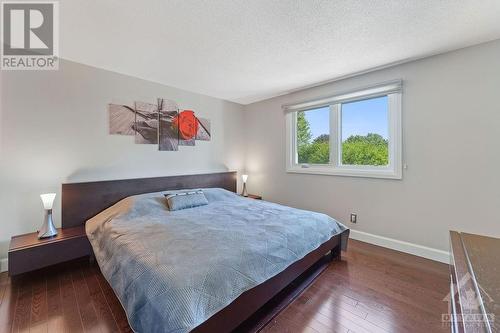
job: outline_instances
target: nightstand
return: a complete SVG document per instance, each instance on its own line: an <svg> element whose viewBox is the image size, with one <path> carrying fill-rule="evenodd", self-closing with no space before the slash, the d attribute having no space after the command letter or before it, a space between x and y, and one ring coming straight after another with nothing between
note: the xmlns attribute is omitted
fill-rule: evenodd
<svg viewBox="0 0 500 333"><path fill-rule="evenodd" d="M262 200L262 196L250 194L248 194L247 198L249 198L257 200Z"/></svg>
<svg viewBox="0 0 500 333"><path fill-rule="evenodd" d="M38 239L38 235L36 232L12 237L11 240L8 255L8 271L11 276L35 270L81 257L93 255L93 252L90 243L85 232L85 226L81 226L68 228L58 228L58 234L50 238Z"/></svg>

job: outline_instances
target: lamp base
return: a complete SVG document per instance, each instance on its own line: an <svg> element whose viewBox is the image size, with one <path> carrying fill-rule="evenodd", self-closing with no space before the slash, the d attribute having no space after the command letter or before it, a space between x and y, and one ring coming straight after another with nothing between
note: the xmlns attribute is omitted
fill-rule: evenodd
<svg viewBox="0 0 500 333"><path fill-rule="evenodd" d="M45 216L44 221L38 233L38 238L40 239L45 238L52 237L56 236L58 232L53 223L52 214L52 210L46 210L45 212Z"/></svg>
<svg viewBox="0 0 500 333"><path fill-rule="evenodd" d="M248 195L246 187L246 183L243 183L243 188L242 193L241 195L245 197L248 197Z"/></svg>

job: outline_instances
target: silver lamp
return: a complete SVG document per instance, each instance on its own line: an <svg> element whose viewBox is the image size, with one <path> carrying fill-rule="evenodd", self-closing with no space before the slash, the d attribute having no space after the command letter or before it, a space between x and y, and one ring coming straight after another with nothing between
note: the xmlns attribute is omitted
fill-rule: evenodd
<svg viewBox="0 0 500 333"><path fill-rule="evenodd" d="M246 184L248 177L248 175L244 174L243 176L242 174L243 188L242 193L241 195L245 197L248 197L247 189L246 188Z"/></svg>
<svg viewBox="0 0 500 333"><path fill-rule="evenodd" d="M40 195L45 211L45 215L43 223L39 231L38 236L39 239L43 238L52 237L57 235L57 230L53 224L52 211L53 203L57 193L49 193L47 194L42 194Z"/></svg>

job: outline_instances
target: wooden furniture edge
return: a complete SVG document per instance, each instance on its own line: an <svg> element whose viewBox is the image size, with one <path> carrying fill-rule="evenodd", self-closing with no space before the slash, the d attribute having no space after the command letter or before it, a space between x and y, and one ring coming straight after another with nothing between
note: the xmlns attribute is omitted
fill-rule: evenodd
<svg viewBox="0 0 500 333"><path fill-rule="evenodd" d="M262 196L260 195L252 194L248 194L247 198L249 198L257 200L262 200Z"/></svg>
<svg viewBox="0 0 500 333"><path fill-rule="evenodd" d="M10 243L8 252L20 250L37 247L42 246L53 243L69 240L82 237L87 237L84 225L81 226L72 227L66 228L57 228L58 232L58 235L50 238L40 239L37 243L33 243L29 245L12 247ZM76 233L70 236L59 236L61 231L71 229L77 229L77 228L83 231L80 233ZM31 232L33 233L28 233L17 235L11 237L11 241L16 238L26 237L30 235L37 234L37 232Z"/></svg>
<svg viewBox="0 0 500 333"><path fill-rule="evenodd" d="M490 332L488 323L484 326L480 325L467 325L463 320L464 316L472 315L472 316L476 315L484 316L480 304L473 308L469 303L470 308L464 310L462 300L467 298L467 291L473 290L478 295L476 295L481 301L481 296L478 290L477 284L474 273L471 268L466 248L465 247L460 232L454 231L450 231L450 252L452 261L452 265L450 265L452 282L454 284L452 292L456 292L458 295L458 299L454 299L453 295L450 295L450 302L454 300L457 311L457 313L452 314L457 322L457 329L461 332L471 333L486 332ZM459 320L455 315L459 315Z"/></svg>
<svg viewBox="0 0 500 333"><path fill-rule="evenodd" d="M37 233L30 233L12 237L8 253L8 275L14 276L44 268L50 266L82 257L88 256L92 256L92 249L83 226L70 228L70 235L63 235L63 228L58 228L60 234L49 239L38 239Z"/></svg>

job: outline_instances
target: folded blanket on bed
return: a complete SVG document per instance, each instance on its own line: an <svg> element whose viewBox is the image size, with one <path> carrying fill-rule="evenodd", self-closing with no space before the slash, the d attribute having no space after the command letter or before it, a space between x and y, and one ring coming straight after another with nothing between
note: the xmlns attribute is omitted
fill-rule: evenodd
<svg viewBox="0 0 500 333"><path fill-rule="evenodd" d="M241 294L274 276L321 245L335 235L345 231L346 227L326 215L288 207L263 201L244 198L222 189L203 189L209 205L169 212L162 192L128 197L86 222L86 230L102 272L114 290L125 309L132 329L137 332L188 332L229 304ZM347 233L343 233L342 248L346 247Z"/></svg>

